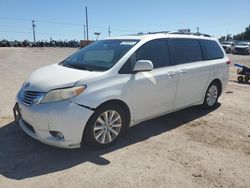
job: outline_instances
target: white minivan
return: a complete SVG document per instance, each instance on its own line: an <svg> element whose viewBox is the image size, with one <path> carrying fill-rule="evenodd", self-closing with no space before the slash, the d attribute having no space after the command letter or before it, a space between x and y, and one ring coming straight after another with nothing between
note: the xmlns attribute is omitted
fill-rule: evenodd
<svg viewBox="0 0 250 188"><path fill-rule="evenodd" d="M97 41L78 51L61 62L41 68L32 73L23 85L18 93L14 110L15 119L23 130L32 137L44 143L63 148L76 148L85 143L97 146L109 145L115 141L126 128L143 121L194 105L201 105L207 108L212 108L216 106L218 98L224 90L228 81L229 66L230 62L223 49L216 40L207 35L175 33L156 33L137 35L115 37Z"/></svg>

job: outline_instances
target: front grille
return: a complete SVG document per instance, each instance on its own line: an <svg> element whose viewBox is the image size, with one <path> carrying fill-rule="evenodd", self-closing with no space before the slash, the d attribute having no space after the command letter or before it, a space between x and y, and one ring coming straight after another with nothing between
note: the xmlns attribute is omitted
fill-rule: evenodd
<svg viewBox="0 0 250 188"><path fill-rule="evenodd" d="M235 48L236 51L241 52L247 52L248 49L246 48Z"/></svg>
<svg viewBox="0 0 250 188"><path fill-rule="evenodd" d="M35 133L35 131L33 127L29 124L23 120L24 124L26 127L27 128L34 133Z"/></svg>
<svg viewBox="0 0 250 188"><path fill-rule="evenodd" d="M25 91L21 90L19 94L19 98L21 101L23 103L27 105L30 105L38 103L43 98L44 94L45 93L40 92L30 91Z"/></svg>

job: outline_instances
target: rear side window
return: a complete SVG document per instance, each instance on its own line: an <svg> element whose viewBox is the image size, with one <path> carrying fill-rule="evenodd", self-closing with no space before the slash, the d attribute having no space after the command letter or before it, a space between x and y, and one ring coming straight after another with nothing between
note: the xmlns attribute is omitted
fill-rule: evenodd
<svg viewBox="0 0 250 188"><path fill-rule="evenodd" d="M175 53L175 58L176 64L183 64L193 62L202 61L203 59L202 51L200 45L199 41L196 39L172 39L172 42Z"/></svg>
<svg viewBox="0 0 250 188"><path fill-rule="evenodd" d="M223 58L224 56L224 55L221 49L216 41L208 40L201 40L201 45L202 45L205 57L205 60L210 60Z"/></svg>
<svg viewBox="0 0 250 188"><path fill-rule="evenodd" d="M151 60L154 66L154 68L169 66L171 65L170 60L170 56L168 44L168 41L164 39L155 39L157 40L153 40L146 43L137 50L135 54L136 56L136 61L141 60Z"/></svg>

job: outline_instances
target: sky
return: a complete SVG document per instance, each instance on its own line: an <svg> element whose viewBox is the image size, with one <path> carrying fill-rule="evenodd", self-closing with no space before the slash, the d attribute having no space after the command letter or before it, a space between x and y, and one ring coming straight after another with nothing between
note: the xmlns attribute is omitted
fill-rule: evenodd
<svg viewBox="0 0 250 188"><path fill-rule="evenodd" d="M4 39L13 40L22 40L26 39L32 42L33 38L31 20L35 20L36 28L36 40L50 41L50 37L55 40L79 40L84 39L85 7L88 6L89 30L89 39L96 40L95 32L101 32L99 38L104 38L108 37L108 27L110 26L111 32L111 36L130 34L134 34L140 32L169 31L176 31L179 29L191 29L191 31L196 32L196 27L199 27L201 33L205 33L217 37L229 34L233 35L244 31L246 27L250 25L250 0L208 0L204 1L198 0L131 0L39 0L0 0L0 40Z"/></svg>

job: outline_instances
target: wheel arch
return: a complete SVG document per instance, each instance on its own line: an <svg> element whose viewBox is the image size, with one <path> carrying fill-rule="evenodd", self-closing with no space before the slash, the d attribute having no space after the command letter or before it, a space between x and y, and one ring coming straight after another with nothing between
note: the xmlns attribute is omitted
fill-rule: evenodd
<svg viewBox="0 0 250 188"><path fill-rule="evenodd" d="M131 122L131 112L129 106L123 101L119 99L109 99L111 100L106 100L108 101L103 102L98 106L94 109L94 111L98 110L100 108L105 105L110 104L115 104L120 106L125 111L127 123L126 121L126 129L128 128ZM86 135L87 125L88 125L90 120L94 113L93 113L88 120L84 128L82 135L82 140L81 145L84 144L85 140L86 139L88 135Z"/></svg>
<svg viewBox="0 0 250 188"><path fill-rule="evenodd" d="M217 84L219 88L218 87L219 91L219 97L221 95L222 91L222 83L220 79L216 78L217 79L212 80L209 85L213 84L211 83L216 83Z"/></svg>
<svg viewBox="0 0 250 188"><path fill-rule="evenodd" d="M127 122L128 127L131 121L131 112L129 106L123 101L119 99L111 99L109 100L108 100L100 104L96 109L97 109L103 106L103 105L110 104L115 104L120 106L121 107L122 107L126 114Z"/></svg>

